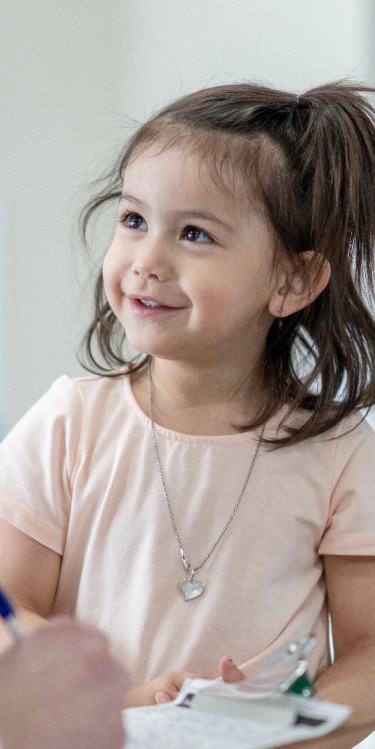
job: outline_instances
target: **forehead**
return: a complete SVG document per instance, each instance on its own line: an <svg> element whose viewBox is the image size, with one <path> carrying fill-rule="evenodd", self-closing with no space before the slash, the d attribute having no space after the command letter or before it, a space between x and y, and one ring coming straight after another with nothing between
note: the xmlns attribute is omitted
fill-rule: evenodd
<svg viewBox="0 0 375 749"><path fill-rule="evenodd" d="M130 157L124 173L124 192L133 187L146 191L151 191L155 185L160 192L165 188L169 188L175 198L183 196L187 199L195 194L201 198L205 197L229 203L232 209L248 209L255 206L255 200L252 190L249 190L238 170L235 169L233 159L226 157L223 153L217 161L210 155L202 153L193 140L183 140L180 144L167 145L163 142L143 145L136 150Z"/></svg>

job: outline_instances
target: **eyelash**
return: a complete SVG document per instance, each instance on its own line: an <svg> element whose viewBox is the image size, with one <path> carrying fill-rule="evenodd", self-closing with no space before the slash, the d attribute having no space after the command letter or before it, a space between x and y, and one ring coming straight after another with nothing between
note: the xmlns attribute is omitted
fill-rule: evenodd
<svg viewBox="0 0 375 749"><path fill-rule="evenodd" d="M182 234L182 238L194 243L194 239L188 239L188 232L194 232L195 236L200 234L206 237L205 241L201 242L196 241L195 243L200 244L210 244L214 242L214 241L210 234L204 230L197 226L193 225L189 225L184 228ZM129 211L124 214L120 216L119 221L131 230L139 230L139 226L131 226L126 222L132 218L139 219L140 225L145 219L141 215L135 212Z"/></svg>

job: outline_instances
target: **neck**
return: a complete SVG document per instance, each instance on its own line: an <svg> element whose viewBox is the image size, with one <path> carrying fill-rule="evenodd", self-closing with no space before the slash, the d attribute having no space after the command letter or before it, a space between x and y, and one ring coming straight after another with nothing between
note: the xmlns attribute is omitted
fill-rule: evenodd
<svg viewBox="0 0 375 749"><path fill-rule="evenodd" d="M264 389L259 386L260 379L253 373L232 373L227 363L209 370L183 366L178 363L155 359L151 364L152 381L153 417L156 423L166 428L188 434L203 435L216 435L236 433L247 422L256 416L265 396ZM149 416L148 389L147 385L148 373L144 372L140 375L135 375L132 380L134 394L143 411Z"/></svg>

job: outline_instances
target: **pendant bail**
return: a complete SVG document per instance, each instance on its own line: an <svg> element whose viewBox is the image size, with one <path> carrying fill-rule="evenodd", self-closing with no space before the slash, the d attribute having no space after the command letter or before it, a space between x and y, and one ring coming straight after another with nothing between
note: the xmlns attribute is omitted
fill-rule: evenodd
<svg viewBox="0 0 375 749"><path fill-rule="evenodd" d="M190 583L194 583L195 575L195 570L190 565Z"/></svg>

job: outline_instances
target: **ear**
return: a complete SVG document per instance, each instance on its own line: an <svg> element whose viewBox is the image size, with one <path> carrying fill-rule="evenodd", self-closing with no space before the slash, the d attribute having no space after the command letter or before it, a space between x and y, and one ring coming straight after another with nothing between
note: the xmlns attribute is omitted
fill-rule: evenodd
<svg viewBox="0 0 375 749"><path fill-rule="evenodd" d="M306 251L299 254L302 264L301 270L290 267L286 268L282 262L279 270L277 287L269 302L268 309L273 316L279 319L295 313L311 304L327 286L331 275L331 268L327 259L322 255L313 251Z"/></svg>

